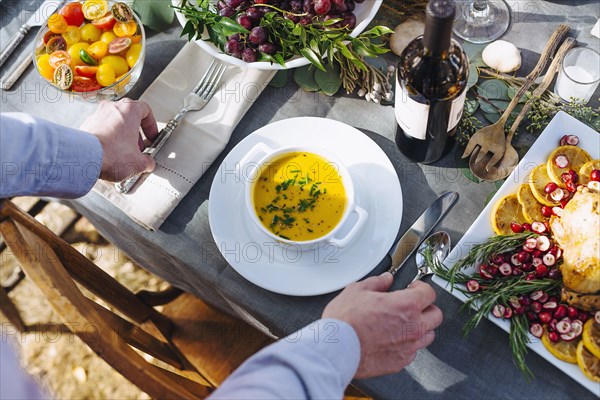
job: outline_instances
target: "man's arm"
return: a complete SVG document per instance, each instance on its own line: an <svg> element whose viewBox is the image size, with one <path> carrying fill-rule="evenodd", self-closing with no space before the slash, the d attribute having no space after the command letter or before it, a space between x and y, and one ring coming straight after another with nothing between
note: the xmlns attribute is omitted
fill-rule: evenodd
<svg viewBox="0 0 600 400"><path fill-rule="evenodd" d="M123 99L117 102L101 102L95 112L86 119L80 130L73 129L20 113L8 113L0 115L0 198L22 195L35 195L71 198L85 195L92 187L98 178L113 181L120 181L143 172L151 172L155 166L154 160L141 152L144 146L140 133L140 127L148 141L153 141L158 134L158 128L150 108L145 102Z"/></svg>
<svg viewBox="0 0 600 400"><path fill-rule="evenodd" d="M0 115L0 198L24 195L48 195L59 197L72 198L82 196L90 190L100 175L103 153L100 141L92 135L78 130L62 126L21 113L8 113Z"/></svg>
<svg viewBox="0 0 600 400"><path fill-rule="evenodd" d="M418 281L403 290L388 292L393 280L392 274L385 273L350 285L331 301L325 308L322 319L262 350L249 359L225 381L221 387L213 394L212 399L249 398L272 399L286 398L293 399L342 399L344 390L353 378L368 378L398 372L414 359L417 351L429 345L435 338L434 329L442 323L442 313L434 304L435 292L428 284Z"/></svg>
<svg viewBox="0 0 600 400"><path fill-rule="evenodd" d="M360 344L357 334L348 323L334 319L321 319L264 349L249 359L229 377L217 391L212 395L210 399L246 399L250 398L271 399L342 399L344 391L357 371L360 359Z"/></svg>

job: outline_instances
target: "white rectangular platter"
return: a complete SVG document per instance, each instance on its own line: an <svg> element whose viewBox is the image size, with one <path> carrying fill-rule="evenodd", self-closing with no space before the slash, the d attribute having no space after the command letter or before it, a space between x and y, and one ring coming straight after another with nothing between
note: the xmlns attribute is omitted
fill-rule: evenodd
<svg viewBox="0 0 600 400"><path fill-rule="evenodd" d="M579 147L583 148L595 159L600 159L600 134L576 119L563 112L559 112L552 120L498 191L449 255L444 263L449 268L466 255L473 245L483 242L495 234L490 223L490 217L493 206L497 200L506 195L517 192L518 186L524 182L531 171L535 166L546 162L548 156L558 145L560 138L566 134L573 134L578 136L580 140ZM540 340L530 335L530 348L566 374L598 396L600 392L600 383L596 383L585 377L577 365L567 363L558 359L546 350ZM466 301L467 296L457 290L451 291L448 282L434 275L433 281L440 286L462 301ZM506 331L510 331L510 322L490 316L491 321ZM464 272L471 273L475 271L475 265Z"/></svg>

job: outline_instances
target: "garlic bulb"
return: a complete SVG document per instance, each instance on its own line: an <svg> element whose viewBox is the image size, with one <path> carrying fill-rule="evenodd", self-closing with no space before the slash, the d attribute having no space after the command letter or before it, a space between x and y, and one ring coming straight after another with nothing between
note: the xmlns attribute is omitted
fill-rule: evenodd
<svg viewBox="0 0 600 400"><path fill-rule="evenodd" d="M500 72L504 73L513 72L520 68L522 60L519 49L512 43L502 40L498 40L491 43L483 49L482 57L483 61L490 67Z"/></svg>

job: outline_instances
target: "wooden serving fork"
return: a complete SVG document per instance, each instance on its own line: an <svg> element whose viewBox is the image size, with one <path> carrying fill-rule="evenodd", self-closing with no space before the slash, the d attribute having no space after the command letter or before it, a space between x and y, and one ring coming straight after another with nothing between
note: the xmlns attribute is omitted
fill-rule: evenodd
<svg viewBox="0 0 600 400"><path fill-rule="evenodd" d="M513 98L500 118L496 123L482 128L475 133L470 139L464 152L461 158L465 158L470 155L475 160L470 160L470 164L476 164L480 163L486 154L490 153L491 157L486 164L486 170L497 164L504 154L506 145L504 126L510 114L519 101L522 96L528 89L545 68L558 46L570 29L567 25L561 24L553 33L540 57L536 66L527 76L523 85ZM474 151L479 145L479 152Z"/></svg>

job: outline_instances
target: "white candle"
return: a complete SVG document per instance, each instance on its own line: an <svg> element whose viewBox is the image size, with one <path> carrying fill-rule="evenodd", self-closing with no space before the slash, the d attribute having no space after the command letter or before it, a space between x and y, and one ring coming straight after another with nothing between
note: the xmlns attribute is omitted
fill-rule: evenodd
<svg viewBox="0 0 600 400"><path fill-rule="evenodd" d="M579 99L588 102L598 86L599 81L598 62L598 53L584 48L577 48L568 53L559 72L555 87L555 93L559 95L564 100L568 101L572 98Z"/></svg>

